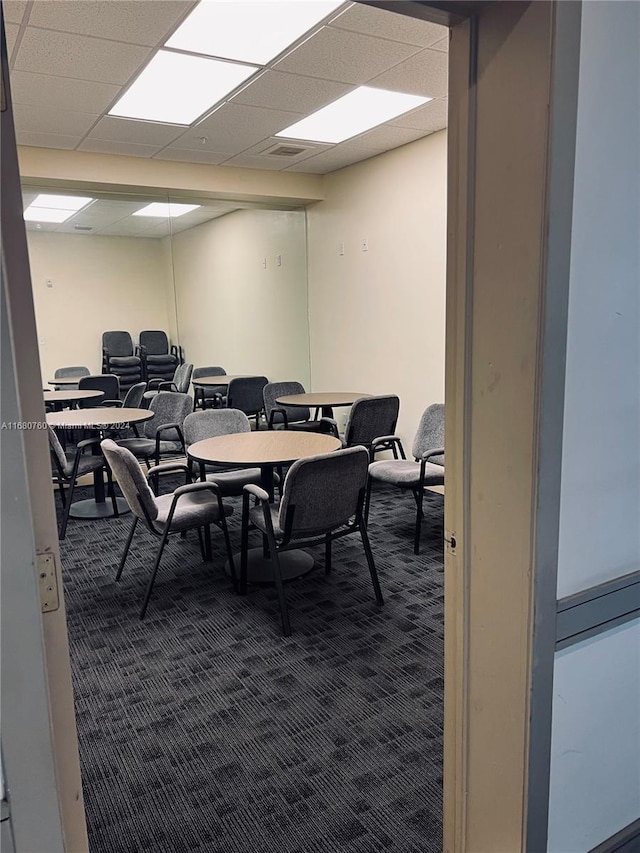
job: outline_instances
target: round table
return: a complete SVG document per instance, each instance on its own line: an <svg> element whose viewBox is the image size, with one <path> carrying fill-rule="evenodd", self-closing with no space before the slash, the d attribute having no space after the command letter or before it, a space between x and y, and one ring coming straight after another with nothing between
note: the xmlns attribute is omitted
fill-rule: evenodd
<svg viewBox="0 0 640 853"><path fill-rule="evenodd" d="M44 390L43 395L45 403L52 403L60 405L66 402L76 402L104 396L104 391L87 389L85 390L69 389L67 390Z"/></svg>
<svg viewBox="0 0 640 853"><path fill-rule="evenodd" d="M81 378L85 378L86 374L83 375L68 376L57 378L58 379L48 380L47 384L54 385L77 385Z"/></svg>
<svg viewBox="0 0 640 853"><path fill-rule="evenodd" d="M47 423L53 428L72 429L83 428L93 430L101 430L120 426L124 428L132 424L146 421L154 417L154 412L146 409L114 407L99 407L51 412L46 414ZM95 471L94 476L94 498L74 502L69 515L77 518L94 519L114 516L112 506L105 499L104 482L102 471ZM130 510L125 498L117 498L118 512L124 514ZM94 452L100 453L97 447Z"/></svg>
<svg viewBox="0 0 640 853"><path fill-rule="evenodd" d="M263 487L273 499L273 466L288 464L297 460L340 449L342 445L339 439L329 435L282 430L278 431L265 430L220 436L193 443L188 450L189 458L201 464L202 471L205 464L225 464L237 467L260 467ZM288 580L298 577L310 571L314 564L313 556L301 550L293 550L280 553L280 561L283 579ZM249 549L247 573L248 580L253 583L273 583L273 571L270 558L265 557L263 548Z"/></svg>
<svg viewBox="0 0 640 853"><path fill-rule="evenodd" d="M333 408L352 405L355 400L364 397L372 396L367 394L354 392L311 392L305 393L281 396L276 398L276 402L282 405L315 408L321 408L323 416L329 417L333 417Z"/></svg>
<svg viewBox="0 0 640 853"><path fill-rule="evenodd" d="M243 378L251 378L259 374L228 375L215 376L205 376L192 380L193 387L201 386L205 387L218 386L227 386L233 380Z"/></svg>

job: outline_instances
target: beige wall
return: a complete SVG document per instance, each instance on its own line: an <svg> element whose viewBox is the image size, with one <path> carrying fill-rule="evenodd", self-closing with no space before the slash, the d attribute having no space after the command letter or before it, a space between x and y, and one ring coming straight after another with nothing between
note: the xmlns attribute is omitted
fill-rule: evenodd
<svg viewBox="0 0 640 853"><path fill-rule="evenodd" d="M101 335L106 330L129 330L135 341L141 329L152 328L168 329L169 315L166 256L166 249L160 240L122 237L109 237L35 232L28 231L28 243L38 334L43 386L51 379L56 368L67 365L86 365L93 372L101 373ZM47 287L46 279L52 280L54 287Z"/></svg>
<svg viewBox="0 0 640 853"><path fill-rule="evenodd" d="M171 240L180 340L187 358L197 366L221 364L229 374L242 373L264 374L271 380L295 379L309 385L309 337L308 333L305 216L303 211L240 210L176 235ZM276 255L281 255L281 266L276 265Z"/></svg>
<svg viewBox="0 0 640 853"><path fill-rule="evenodd" d="M402 401L398 429L409 449L421 413L428 404L444 399L444 339L446 235L446 135L443 131L334 173L325 177L325 200L308 208L309 292L312 390L350 390L374 394L397 393ZM362 240L368 240L368 251L362 251Z"/></svg>

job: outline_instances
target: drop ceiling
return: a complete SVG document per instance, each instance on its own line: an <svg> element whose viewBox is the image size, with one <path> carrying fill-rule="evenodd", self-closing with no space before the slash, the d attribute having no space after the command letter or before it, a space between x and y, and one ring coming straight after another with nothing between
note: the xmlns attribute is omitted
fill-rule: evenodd
<svg viewBox="0 0 640 853"><path fill-rule="evenodd" d="M228 166L324 174L421 138L447 126L447 31L444 27L356 3L346 2L190 127L117 118L106 113L196 5L192 0L3 0L11 74L17 144ZM434 98L429 103L337 145L303 142L274 135L362 84ZM291 156L275 153L282 147L300 149ZM178 99L178 91L167 94Z"/></svg>

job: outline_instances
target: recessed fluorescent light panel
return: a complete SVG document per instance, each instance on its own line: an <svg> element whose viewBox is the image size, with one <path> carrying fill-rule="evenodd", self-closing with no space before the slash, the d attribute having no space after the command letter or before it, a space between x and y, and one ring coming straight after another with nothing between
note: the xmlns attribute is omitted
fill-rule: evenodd
<svg viewBox="0 0 640 853"><path fill-rule="evenodd" d="M134 216L156 217L169 218L176 218L200 207L200 205L186 204L162 203L152 203L132 214Z"/></svg>
<svg viewBox="0 0 640 853"><path fill-rule="evenodd" d="M111 116L177 124L189 125L226 95L256 72L257 68L239 64L160 50L152 59L132 85L109 112Z"/></svg>
<svg viewBox="0 0 640 853"><path fill-rule="evenodd" d="M90 197L68 196L48 194L39 194L23 213L25 221L35 221L57 223L61 223L72 217L77 212L94 200Z"/></svg>
<svg viewBox="0 0 640 853"><path fill-rule="evenodd" d="M237 0L202 0L164 46L197 53L259 64L265 64L341 5L344 0L249 0L241 2Z"/></svg>
<svg viewBox="0 0 640 853"><path fill-rule="evenodd" d="M365 86L358 88L275 135L281 137L329 143L338 143L377 126L430 101L432 98L401 93Z"/></svg>

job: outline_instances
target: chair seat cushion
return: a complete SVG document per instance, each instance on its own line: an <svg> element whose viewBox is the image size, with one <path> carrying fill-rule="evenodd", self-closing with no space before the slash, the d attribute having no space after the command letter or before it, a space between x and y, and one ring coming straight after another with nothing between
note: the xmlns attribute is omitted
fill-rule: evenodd
<svg viewBox="0 0 640 853"><path fill-rule="evenodd" d="M396 486L409 488L418 486L420 479L420 463L410 460L394 460L375 461L369 465L369 474L373 479L391 484ZM425 469L424 486L444 485L444 467L427 462Z"/></svg>
<svg viewBox="0 0 640 853"><path fill-rule="evenodd" d="M87 453L81 455L78 466L77 475L78 477L88 473L91 473L102 468L104 464L104 460L101 455L95 455ZM63 469L65 477L70 477L73 470L75 456L75 452L65 452L67 462Z"/></svg>
<svg viewBox="0 0 640 853"><path fill-rule="evenodd" d="M266 526L264 516L263 505L259 505L249 509L249 519L251 523L263 533L266 533ZM284 531L280 527L278 522L279 512L279 505L270 505L269 508L274 531L276 539L282 539L284 535Z"/></svg>
<svg viewBox="0 0 640 853"><path fill-rule="evenodd" d="M125 447L129 450L137 457L145 458L152 457L155 453L156 444L155 440L146 438L137 438L132 438L122 439L117 442L119 446ZM182 447L179 441L160 441L160 453L182 452Z"/></svg>
<svg viewBox="0 0 640 853"><path fill-rule="evenodd" d="M219 485L223 497L241 495L245 485L251 484L255 484L262 487L262 483L261 472L259 468L245 468L241 469L235 469L230 471L218 472L207 475L206 479ZM278 474L274 472L274 482L277 484L279 480Z"/></svg>
<svg viewBox="0 0 640 853"><path fill-rule="evenodd" d="M155 355L147 355L146 360L148 364L158 365L162 365L166 364L171 365L177 365L177 357L173 355L169 354L159 354Z"/></svg>
<svg viewBox="0 0 640 853"><path fill-rule="evenodd" d="M171 531L179 531L214 523L220 520L217 497L208 491L198 491L182 495L178 500L171 525ZM158 508L158 515L156 520L159 525L164 525L167 520L173 499L172 493L156 497L156 504ZM233 512L233 507L223 504L224 515L229 517Z"/></svg>
<svg viewBox="0 0 640 853"><path fill-rule="evenodd" d="M130 367L139 366L141 362L140 358L136 356L123 356L121 357L109 357L108 362L111 367L115 366L122 367Z"/></svg>

